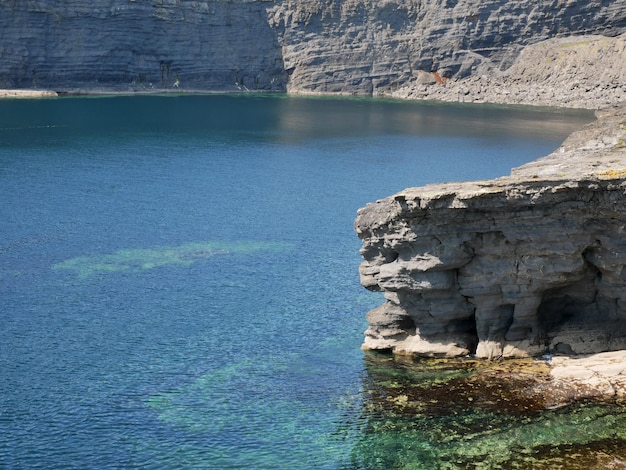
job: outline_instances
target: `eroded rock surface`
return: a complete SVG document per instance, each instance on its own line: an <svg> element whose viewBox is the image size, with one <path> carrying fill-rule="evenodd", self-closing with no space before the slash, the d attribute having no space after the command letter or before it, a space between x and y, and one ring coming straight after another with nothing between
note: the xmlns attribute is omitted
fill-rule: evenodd
<svg viewBox="0 0 626 470"><path fill-rule="evenodd" d="M386 302L369 313L364 348L428 356L460 356L471 354L484 358L533 356L545 353L585 354L626 349L626 174L626 104L598 113L599 120L573 134L554 154L513 170L510 176L490 181L443 184L408 189L360 209L354 226L362 242L361 284L371 290L384 292Z"/></svg>
<svg viewBox="0 0 626 470"><path fill-rule="evenodd" d="M548 384L553 390L568 391L568 396L560 396L560 403L566 403L573 400L604 398L613 398L622 399L626 397L626 351L621 350L581 356L580 357L556 356L550 359L550 374L552 379ZM546 394L554 396L557 394Z"/></svg>

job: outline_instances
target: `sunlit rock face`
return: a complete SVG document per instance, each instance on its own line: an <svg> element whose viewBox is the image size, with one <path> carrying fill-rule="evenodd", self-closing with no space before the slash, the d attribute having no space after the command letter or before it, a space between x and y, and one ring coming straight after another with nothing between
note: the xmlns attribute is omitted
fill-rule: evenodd
<svg viewBox="0 0 626 470"><path fill-rule="evenodd" d="M476 73L494 74L511 66L524 46L555 37L586 34L617 35L626 29L626 5L622 2L588 2L555 0L536 2L525 0L485 0L478 2L471 0L387 0L374 2L362 0L284 0L270 11L270 21L279 34L285 66L289 75L288 90L294 92L323 92L369 94L388 94L407 83L442 83L446 78L467 76Z"/></svg>
<svg viewBox="0 0 626 470"><path fill-rule="evenodd" d="M586 34L618 35L626 30L626 3L609 1L588 2L555 0L539 2L524 0L451 1L447 0L387 0L374 2L361 0L155 0L0 0L0 88L50 88L61 91L100 90L257 90L324 93L389 94L406 84L441 83L448 77L462 77L488 70L490 75L511 65L524 46L555 37Z"/></svg>
<svg viewBox="0 0 626 470"><path fill-rule="evenodd" d="M386 302L369 313L364 348L430 356L458 356L472 354L487 358L535 355L547 352L590 353L626 348L626 148L626 106L622 105L600 114L598 121L574 134L552 155L514 170L510 176L490 181L435 185L408 189L359 210L355 228L363 242L360 272L362 286L371 290L384 292Z"/></svg>

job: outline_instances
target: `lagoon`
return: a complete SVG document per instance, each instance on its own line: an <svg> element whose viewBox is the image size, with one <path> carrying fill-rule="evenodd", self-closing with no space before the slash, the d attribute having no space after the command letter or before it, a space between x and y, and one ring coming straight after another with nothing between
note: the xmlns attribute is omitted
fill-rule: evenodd
<svg viewBox="0 0 626 470"><path fill-rule="evenodd" d="M351 227L358 207L408 187L437 182L494 178L555 149L569 133L594 118L590 112L477 105L442 104L363 99L303 98L274 95L178 95L0 101L0 397L0 468L418 469L523 464L530 455L546 462L585 447L607 452L624 442L625 410L593 406L548 412L492 411L470 405L398 412L392 390L442 383L465 375L463 370L438 369L367 355L360 351L366 312L382 300L358 285L359 243Z"/></svg>

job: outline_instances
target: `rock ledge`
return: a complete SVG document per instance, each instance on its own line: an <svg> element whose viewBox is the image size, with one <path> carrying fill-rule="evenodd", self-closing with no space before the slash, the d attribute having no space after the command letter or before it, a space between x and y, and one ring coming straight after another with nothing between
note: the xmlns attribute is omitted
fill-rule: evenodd
<svg viewBox="0 0 626 470"><path fill-rule="evenodd" d="M362 286L385 294L386 303L368 313L368 327L363 348L412 355L451 357L474 355L481 358L524 357L546 354L587 354L626 349L626 237L626 103L598 113L598 120L570 136L554 154L513 170L509 176L489 181L441 184L409 189L360 209L354 228L363 242L360 272Z"/></svg>

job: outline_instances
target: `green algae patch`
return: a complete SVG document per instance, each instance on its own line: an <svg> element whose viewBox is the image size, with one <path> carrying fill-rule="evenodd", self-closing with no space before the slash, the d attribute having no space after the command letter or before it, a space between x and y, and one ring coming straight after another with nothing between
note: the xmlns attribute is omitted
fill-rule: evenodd
<svg viewBox="0 0 626 470"><path fill-rule="evenodd" d="M369 470L466 469L521 468L525 469L562 468L574 469L605 468L607 462L622 466L626 460L626 407L619 403L578 402L553 409L545 409L553 400L552 393L558 396L559 390L552 391L548 367L544 361L531 359L492 361L480 361L470 358L441 360L401 358L368 353L365 357L366 374L363 384L363 418L359 439L352 451L353 468L365 468Z"/></svg>
<svg viewBox="0 0 626 470"><path fill-rule="evenodd" d="M228 242L211 241L207 242L194 242L172 247L162 246L152 248L120 250L110 254L102 254L72 258L52 266L53 270L64 270L74 272L79 279L85 279L95 275L126 271L133 272L139 272L167 266L189 266L197 262L206 260L214 256L233 254L245 254L259 252L282 252L291 249L291 244L270 242Z"/></svg>

